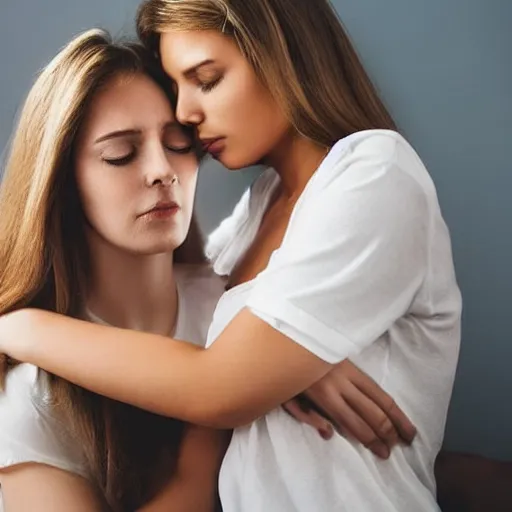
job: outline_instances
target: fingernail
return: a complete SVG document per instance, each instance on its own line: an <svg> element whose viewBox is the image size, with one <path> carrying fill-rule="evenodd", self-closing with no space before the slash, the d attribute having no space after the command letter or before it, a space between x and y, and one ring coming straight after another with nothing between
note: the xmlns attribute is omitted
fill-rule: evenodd
<svg viewBox="0 0 512 512"><path fill-rule="evenodd" d="M390 454L390 451L386 445L380 443L375 446L374 452L380 457L380 458L385 459L389 458Z"/></svg>
<svg viewBox="0 0 512 512"><path fill-rule="evenodd" d="M409 444L412 443L416 436L417 432L416 428L415 430L414 428L409 435L407 441L408 439Z"/></svg>
<svg viewBox="0 0 512 512"><path fill-rule="evenodd" d="M331 439L333 434L332 430L321 428L318 429L321 436L324 440L328 440Z"/></svg>

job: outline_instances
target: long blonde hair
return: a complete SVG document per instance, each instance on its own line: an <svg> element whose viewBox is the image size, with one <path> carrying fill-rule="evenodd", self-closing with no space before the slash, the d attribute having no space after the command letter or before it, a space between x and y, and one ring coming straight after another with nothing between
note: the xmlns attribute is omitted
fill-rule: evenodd
<svg viewBox="0 0 512 512"><path fill-rule="evenodd" d="M75 317L81 316L87 291L88 254L84 230L84 218L75 181L73 157L77 135L94 95L112 78L120 74L145 74L161 87L174 105L170 84L156 61L141 44L114 44L105 31L91 30L75 38L40 73L25 102L12 142L0 191L0 314L29 306L42 308ZM93 394L53 376L49 380L55 406L79 437L78 443L83 445L90 472L113 510L133 510L151 498L172 472L183 428L182 422L161 418ZM198 226L194 219L186 243L175 252L175 261L205 262ZM0 367L0 382L4 381L6 374L13 362L7 364Z"/></svg>
<svg viewBox="0 0 512 512"><path fill-rule="evenodd" d="M354 132L367 129L396 129L394 122L376 92L334 10L328 0L145 0L140 6L137 17L137 28L140 40L158 56L160 34L169 30L214 30L234 38L243 54L251 64L259 78L275 96L297 132L323 146L330 147L338 140Z"/></svg>

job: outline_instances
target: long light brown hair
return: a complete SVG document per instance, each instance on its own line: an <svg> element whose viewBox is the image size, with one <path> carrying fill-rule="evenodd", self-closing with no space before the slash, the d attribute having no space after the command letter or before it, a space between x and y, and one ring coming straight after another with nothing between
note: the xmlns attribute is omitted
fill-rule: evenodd
<svg viewBox="0 0 512 512"><path fill-rule="evenodd" d="M397 129L392 118L379 98L329 0L145 0L138 9L137 28L140 39L154 54L159 55L159 34L171 30L215 30L235 39L240 49L264 84L275 96L298 133L323 146L330 147L338 140L354 132L367 129Z"/></svg>
<svg viewBox="0 0 512 512"><path fill-rule="evenodd" d="M99 30L91 30L75 38L40 73L25 102L13 137L0 192L0 315L24 307L38 307L74 317L82 317L87 292L88 256L84 227L84 217L77 188L73 163L76 139L89 106L98 90L118 75L145 74L161 87L174 105L169 82L154 58L141 44L114 44L107 33ZM49 383L55 409L75 432L77 444L83 446L90 473L113 510L134 510L153 497L173 471L183 430L181 422L160 417L91 393L54 376L50 376ZM193 220L186 242L174 253L174 260L192 263L205 262L198 224ZM0 368L0 382L4 381L11 364L6 364Z"/></svg>

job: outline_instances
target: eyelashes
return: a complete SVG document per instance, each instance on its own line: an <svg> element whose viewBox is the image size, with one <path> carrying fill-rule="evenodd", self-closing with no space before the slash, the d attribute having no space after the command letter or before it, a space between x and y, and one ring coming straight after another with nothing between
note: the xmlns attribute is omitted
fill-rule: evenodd
<svg viewBox="0 0 512 512"><path fill-rule="evenodd" d="M181 154L186 154L190 153L193 149L193 146L191 145L184 147L179 147L166 146L166 149L171 152Z"/></svg>
<svg viewBox="0 0 512 512"><path fill-rule="evenodd" d="M201 90L206 93L211 91L212 90L223 80L223 76L219 76L219 77L212 81L204 83L201 83L200 86Z"/></svg>
<svg viewBox="0 0 512 512"><path fill-rule="evenodd" d="M134 161L138 154L139 153L135 150L126 155L114 158L110 158L102 157L103 162L111 166L117 167L121 167L129 164ZM167 145L163 146L167 152L178 154L181 155L188 154L193 151L194 147L190 145L183 147L178 147Z"/></svg>
<svg viewBox="0 0 512 512"><path fill-rule="evenodd" d="M102 160L107 164L113 166L123 166L128 164L133 161L136 155L136 154L135 150L127 155L121 157L113 158L107 158L103 157Z"/></svg>

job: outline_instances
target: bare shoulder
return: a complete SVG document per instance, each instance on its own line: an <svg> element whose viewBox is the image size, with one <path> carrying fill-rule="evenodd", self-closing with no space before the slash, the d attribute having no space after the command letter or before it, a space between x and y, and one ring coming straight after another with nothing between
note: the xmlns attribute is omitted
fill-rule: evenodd
<svg viewBox="0 0 512 512"><path fill-rule="evenodd" d="M85 478L67 471L44 464L36 463L16 464L0 470L0 480L3 501L6 512L28 510L37 510L41 512L66 512L70 510L77 512L101 512L107 510L99 494Z"/></svg>

